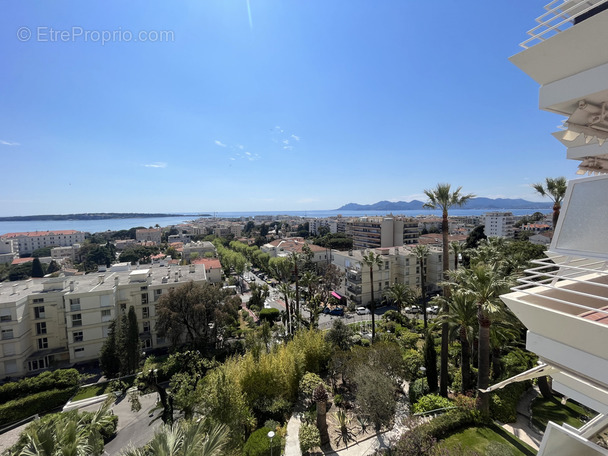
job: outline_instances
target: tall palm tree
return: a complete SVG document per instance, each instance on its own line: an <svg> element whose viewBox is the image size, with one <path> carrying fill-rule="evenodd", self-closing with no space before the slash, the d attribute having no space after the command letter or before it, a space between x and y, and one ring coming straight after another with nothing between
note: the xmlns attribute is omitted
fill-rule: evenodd
<svg viewBox="0 0 608 456"><path fill-rule="evenodd" d="M385 292L385 296L391 300L397 307L398 312L401 313L402 309L404 305L413 301L414 297L414 293L411 288L407 285L403 283L395 283Z"/></svg>
<svg viewBox="0 0 608 456"><path fill-rule="evenodd" d="M423 207L434 209L440 209L442 212L442 266L444 277L447 281L447 272L449 269L449 250L448 235L449 231L448 214L451 207L460 207L476 195L470 194L461 194L462 187L458 187L455 191L451 192L451 185L446 183L440 183L433 189L424 190L428 200ZM440 367L440 395L447 397L448 383L448 368L449 328L447 323L442 323L442 330L441 354ZM444 296L449 293L448 287L444 287ZM449 310L444 306L444 312Z"/></svg>
<svg viewBox="0 0 608 456"><path fill-rule="evenodd" d="M567 182L565 177L551 178L547 177L545 180L546 186L541 183L532 184L532 186L541 196L548 197L553 201L553 215L552 220L554 229L556 228L557 222L560 214L561 204L564 198L567 187Z"/></svg>
<svg viewBox="0 0 608 456"><path fill-rule="evenodd" d="M450 332L452 336L457 336L461 344L461 372L462 380L461 391L463 394L472 388L471 357L471 343L477 321L477 311L476 304L473 298L465 293L459 291L455 291L450 295L449 304L449 312L440 314L440 319L447 322L450 327Z"/></svg>
<svg viewBox="0 0 608 456"><path fill-rule="evenodd" d="M281 283L277 288L279 292L283 294L287 313L287 325L286 330L287 334L291 334L293 330L293 321L294 317L293 314L293 310L291 307L290 299L293 295L293 291L288 283Z"/></svg>
<svg viewBox="0 0 608 456"><path fill-rule="evenodd" d="M426 294L427 296L426 283L425 262L430 250L429 246L419 244L414 247L413 251L417 258L419 263L420 278L421 300L422 307L423 313L424 329L427 330L427 321L428 323L427 311Z"/></svg>
<svg viewBox="0 0 608 456"><path fill-rule="evenodd" d="M370 278L371 292L371 302L370 306L372 321L372 344L375 338L375 312L374 289L373 270L374 266L382 267L383 261L380 255L375 253L372 251L368 251L364 256L363 254L362 260L365 266L369 267Z"/></svg>
<svg viewBox="0 0 608 456"><path fill-rule="evenodd" d="M502 304L498 296L508 290L509 282L500 275L494 267L480 263L468 269L460 269L455 277L461 291L475 301L476 305L479 330L478 343L478 379L477 388L481 390L489 387L490 363L490 328L492 320L492 314L499 312ZM489 416L489 393L479 392L479 409L484 416Z"/></svg>

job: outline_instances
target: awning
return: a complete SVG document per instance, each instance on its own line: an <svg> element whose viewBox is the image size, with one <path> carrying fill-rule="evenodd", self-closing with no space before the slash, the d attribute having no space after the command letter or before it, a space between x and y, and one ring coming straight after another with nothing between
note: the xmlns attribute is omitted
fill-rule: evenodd
<svg viewBox="0 0 608 456"><path fill-rule="evenodd" d="M337 299L340 300L342 299L342 296L337 293L338 292L332 291L331 295Z"/></svg>
<svg viewBox="0 0 608 456"><path fill-rule="evenodd" d="M496 384L491 386L486 389L482 389L478 390L484 393L491 392L495 390L500 389L512 383L529 380L539 377L544 376L551 375L554 373L559 372L559 370L553 366L544 363L540 365Z"/></svg>

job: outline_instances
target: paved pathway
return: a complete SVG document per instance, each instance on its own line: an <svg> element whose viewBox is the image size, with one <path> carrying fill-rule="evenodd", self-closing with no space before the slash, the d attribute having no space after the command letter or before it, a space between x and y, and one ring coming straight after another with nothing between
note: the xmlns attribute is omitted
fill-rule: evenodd
<svg viewBox="0 0 608 456"><path fill-rule="evenodd" d="M538 388L534 387L529 389L522 397L519 402L517 408L517 419L515 423L502 424L502 427L509 432L535 449L538 450L543 436L539 434L531 427L530 422L531 417L530 412L531 403L539 394Z"/></svg>

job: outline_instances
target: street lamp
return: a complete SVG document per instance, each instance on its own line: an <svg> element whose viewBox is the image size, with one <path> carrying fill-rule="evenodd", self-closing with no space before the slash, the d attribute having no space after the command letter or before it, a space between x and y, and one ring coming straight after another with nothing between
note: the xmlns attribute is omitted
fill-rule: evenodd
<svg viewBox="0 0 608 456"><path fill-rule="evenodd" d="M275 432L273 431L269 431L267 435L270 440L270 455L272 456L272 442L275 435Z"/></svg>

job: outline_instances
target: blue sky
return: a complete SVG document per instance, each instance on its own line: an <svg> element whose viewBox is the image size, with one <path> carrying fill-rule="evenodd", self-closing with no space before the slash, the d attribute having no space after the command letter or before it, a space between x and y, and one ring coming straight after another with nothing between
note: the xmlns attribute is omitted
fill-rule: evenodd
<svg viewBox="0 0 608 456"><path fill-rule="evenodd" d="M549 176L575 177L576 164L565 159L565 148L549 135L562 120L559 116L538 111L538 85L508 61L539 15L546 0L513 0L499 7L495 2L331 0L103 1L0 1L0 155L3 185L0 195L0 215L88 212L311 210L336 208L350 202L423 199L422 190L446 181L480 196L538 199L529 186Z"/></svg>

